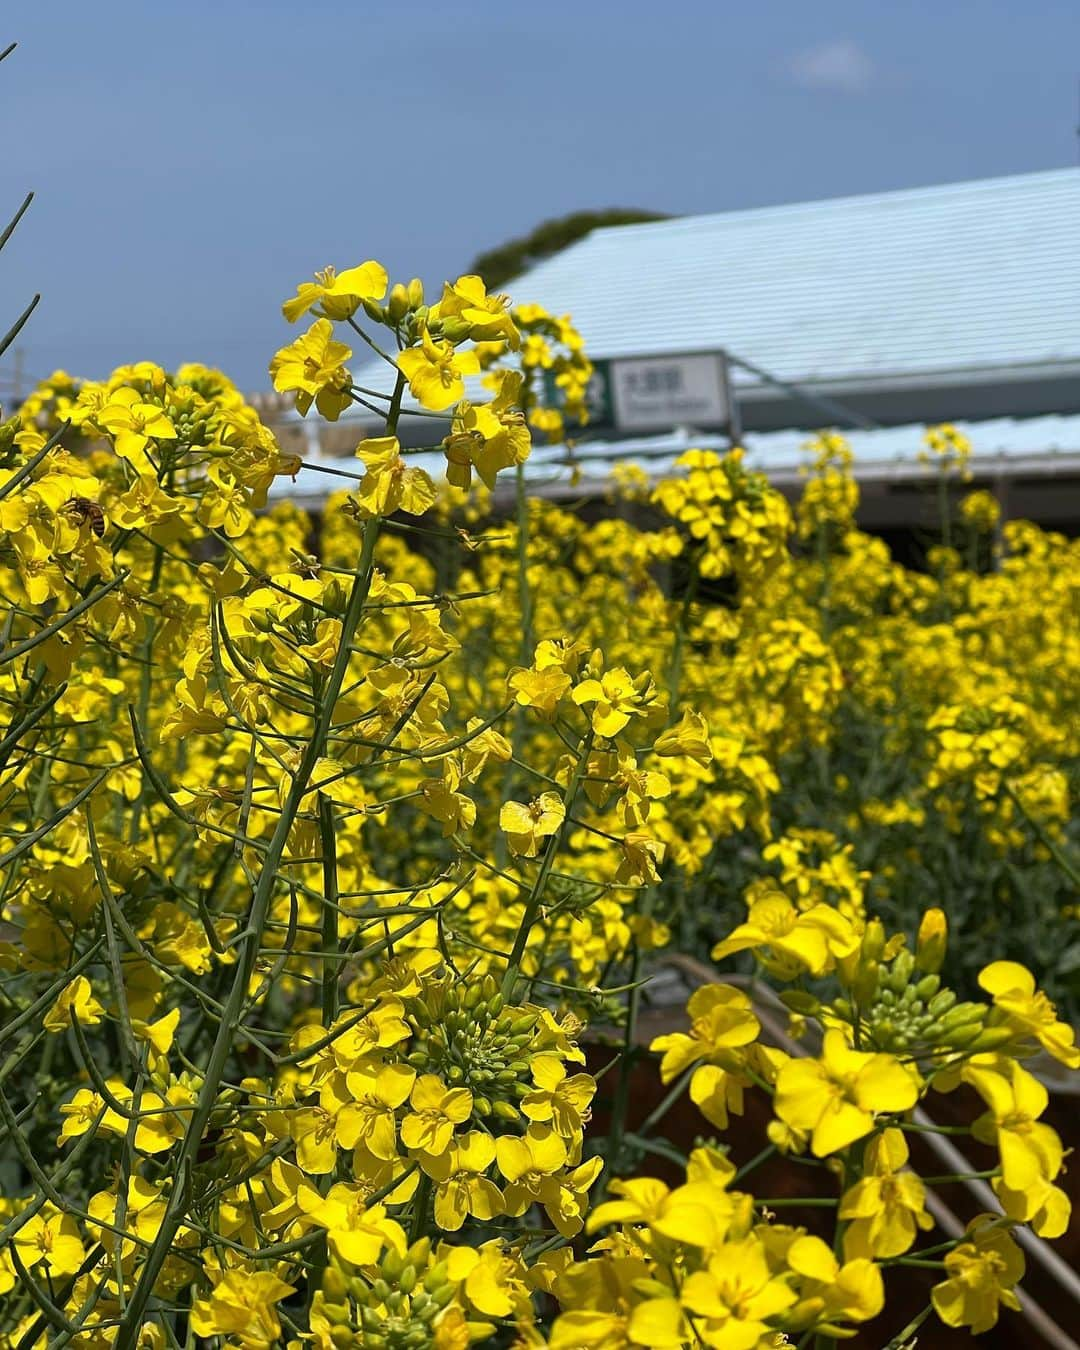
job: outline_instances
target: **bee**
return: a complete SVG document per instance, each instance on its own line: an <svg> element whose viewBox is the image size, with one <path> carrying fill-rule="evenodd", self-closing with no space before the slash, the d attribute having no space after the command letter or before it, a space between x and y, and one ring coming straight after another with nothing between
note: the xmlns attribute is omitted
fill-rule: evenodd
<svg viewBox="0 0 1080 1350"><path fill-rule="evenodd" d="M73 517L81 524L88 523L95 536L100 539L104 537L106 525L105 513L99 504L88 498L80 496L70 498L66 504Z"/></svg>

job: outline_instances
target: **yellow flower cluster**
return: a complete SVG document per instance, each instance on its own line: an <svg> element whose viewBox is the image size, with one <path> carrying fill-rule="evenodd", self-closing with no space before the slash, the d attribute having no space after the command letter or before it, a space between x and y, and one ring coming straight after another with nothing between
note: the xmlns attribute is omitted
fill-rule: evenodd
<svg viewBox="0 0 1080 1350"><path fill-rule="evenodd" d="M732 573L751 582L781 561L792 522L786 500L770 488L764 476L746 471L740 450L722 458L712 451L691 450L679 458L676 467L686 469L686 475L662 481L653 498L668 516L682 524L698 547L698 568L702 577L715 578Z"/></svg>
<svg viewBox="0 0 1080 1350"><path fill-rule="evenodd" d="M951 423L943 423L926 429L924 436L924 448L920 453L920 459L926 464L936 464L944 475L955 470L963 480L969 479L971 475L968 466L972 448L970 440Z"/></svg>
<svg viewBox="0 0 1080 1350"><path fill-rule="evenodd" d="M354 482L315 519L267 492L301 467L223 376L200 367L127 366L100 383L57 374L0 427L0 1004L0 1229L0 1350L163 1350L194 1338L217 1346L463 1350L468 1346L763 1349L889 1317L889 1266L910 1260L935 1271L926 1314L980 1331L1014 1304L1023 1262L1011 1230L1060 1236L1070 1214L1041 1062L1080 1068L1070 1022L1070 785L1080 747L1080 691L1060 672L1080 668L1080 551L1030 525L1005 525L992 571L950 558L930 573L905 568L857 528L849 451L828 433L797 510L735 452L690 452L653 485L623 472L611 492L634 510L593 522L525 491L531 433L583 420L590 366L571 323L460 276L433 302L370 261L302 283L283 311L311 325L270 363L275 388L332 421L359 403L382 420L357 446ZM996 1159L985 1171L999 1211L973 1215L964 1236L916 1246L934 1224L933 1181L915 1174L908 1137L936 1128L920 1113L963 1084L983 1105L964 1129ZM819 1170L833 1243L741 1186L767 1155ZM722 1136L753 1099L769 1116L764 1154L738 1170ZM685 1025L657 991L686 957L730 964L690 993ZM669 1020L652 1042L663 1099L637 1111L649 1003ZM384 360L392 392L356 387L347 367L357 341ZM710 1136L693 1144L666 1127L684 1092ZM403 443L405 397L434 429L426 446ZM508 515L494 491L502 473L517 487ZM678 1170L652 1179L646 1157Z"/></svg>

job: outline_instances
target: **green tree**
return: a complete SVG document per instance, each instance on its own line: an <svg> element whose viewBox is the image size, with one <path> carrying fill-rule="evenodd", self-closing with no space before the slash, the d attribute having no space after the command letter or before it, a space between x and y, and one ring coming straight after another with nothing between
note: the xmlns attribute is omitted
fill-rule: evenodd
<svg viewBox="0 0 1080 1350"><path fill-rule="evenodd" d="M608 208L600 210L581 211L543 222L528 233L478 255L471 264L470 271L481 276L489 289L498 288L530 267L560 252L598 228L656 221L670 218L668 214L631 208Z"/></svg>

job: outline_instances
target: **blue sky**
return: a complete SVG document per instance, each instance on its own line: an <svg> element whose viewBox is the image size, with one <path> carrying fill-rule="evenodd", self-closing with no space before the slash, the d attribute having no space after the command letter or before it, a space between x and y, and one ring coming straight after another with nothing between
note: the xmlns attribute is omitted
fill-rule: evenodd
<svg viewBox="0 0 1080 1350"><path fill-rule="evenodd" d="M478 251L571 209L620 205L693 213L1075 165L1080 13L1076 0L762 0L758 3L635 0L340 1L168 0L8 0L0 36L21 46L0 68L3 145L0 209L5 221L30 187L37 200L0 259L0 317L14 316L35 289L44 297L21 342L26 375L44 375L57 366L94 377L127 360L217 363L249 390L267 387L266 361L288 334L279 302L316 268L379 258L396 278L456 276ZM10 350L0 371L11 379Z"/></svg>

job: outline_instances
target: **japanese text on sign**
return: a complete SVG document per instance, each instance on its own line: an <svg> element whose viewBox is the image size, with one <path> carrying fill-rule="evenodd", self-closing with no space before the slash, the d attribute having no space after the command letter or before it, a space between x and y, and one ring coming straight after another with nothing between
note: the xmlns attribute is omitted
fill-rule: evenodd
<svg viewBox="0 0 1080 1350"><path fill-rule="evenodd" d="M730 417L725 363L721 353L638 358L612 361L611 382L616 426L631 430L667 428L682 424L706 426L726 425Z"/></svg>

